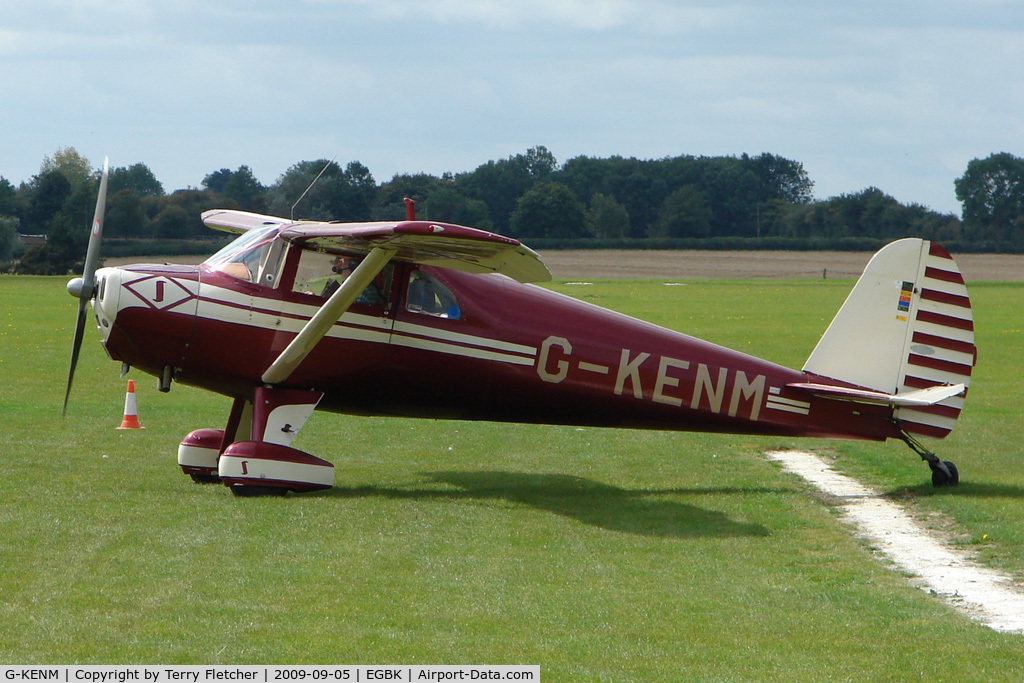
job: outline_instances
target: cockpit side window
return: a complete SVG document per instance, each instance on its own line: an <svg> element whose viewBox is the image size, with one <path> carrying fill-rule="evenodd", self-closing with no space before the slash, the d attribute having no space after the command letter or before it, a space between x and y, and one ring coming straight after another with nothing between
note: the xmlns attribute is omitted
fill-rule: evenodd
<svg viewBox="0 0 1024 683"><path fill-rule="evenodd" d="M452 292L436 278L418 270L414 270L410 276L406 299L406 309L410 312L455 320L461 318L461 312L456 299Z"/></svg>
<svg viewBox="0 0 1024 683"><path fill-rule="evenodd" d="M361 260L357 258L308 250L302 250L291 291L325 298L330 297L352 273ZM388 265L358 296L354 303L378 306L385 306L394 266Z"/></svg>
<svg viewBox="0 0 1024 683"><path fill-rule="evenodd" d="M247 231L204 262L207 266L239 279L268 286L274 286L277 272L284 251L280 242L276 237L280 226L268 226Z"/></svg>

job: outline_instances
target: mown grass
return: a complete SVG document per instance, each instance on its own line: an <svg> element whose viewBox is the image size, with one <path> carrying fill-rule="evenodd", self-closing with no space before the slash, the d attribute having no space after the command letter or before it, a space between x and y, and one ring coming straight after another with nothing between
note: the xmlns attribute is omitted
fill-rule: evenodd
<svg viewBox="0 0 1024 683"><path fill-rule="evenodd" d="M223 487L193 485L176 467L177 442L192 428L223 425L227 400L182 386L160 395L153 379L135 375L143 432L118 432L125 382L91 337L83 350L68 417L59 418L75 307L60 279L1 277L0 282L0 463L0 662L15 663L540 663L545 681L793 680L1019 680L1024 677L1023 636L995 633L964 618L877 561L803 484L760 457L765 448L791 445L827 449L840 466L900 497L993 565L1024 574L1019 415L1021 286L973 285L981 359L960 428L939 449L960 467L964 483L957 490L932 492L926 467L903 445L350 417L316 414L295 445L336 463L338 487L326 493L279 499L236 499ZM799 368L853 282L694 282L678 287L639 281L554 288L720 343Z"/></svg>

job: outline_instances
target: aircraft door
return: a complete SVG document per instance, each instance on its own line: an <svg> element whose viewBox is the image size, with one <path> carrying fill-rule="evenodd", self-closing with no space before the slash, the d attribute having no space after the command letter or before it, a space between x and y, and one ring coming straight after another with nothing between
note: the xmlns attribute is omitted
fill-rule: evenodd
<svg viewBox="0 0 1024 683"><path fill-rule="evenodd" d="M331 368L331 374L343 378L355 379L371 373L387 359L394 322L393 312L395 264L388 264L365 288L311 354L321 366ZM289 252L281 279L282 321L282 339L274 341L278 353L293 338L290 332L299 330L347 279L360 263L358 258L340 254L332 254L294 247Z"/></svg>
<svg viewBox="0 0 1024 683"><path fill-rule="evenodd" d="M494 370L492 360L504 356L493 337L490 321L477 307L472 307L472 292L467 292L467 282L472 283L477 277L438 268L406 264L400 270L401 294L394 307L395 320L391 344L391 383L402 388L400 393L391 397L392 402L400 405L404 414L432 417L472 417L484 410L489 401Z"/></svg>

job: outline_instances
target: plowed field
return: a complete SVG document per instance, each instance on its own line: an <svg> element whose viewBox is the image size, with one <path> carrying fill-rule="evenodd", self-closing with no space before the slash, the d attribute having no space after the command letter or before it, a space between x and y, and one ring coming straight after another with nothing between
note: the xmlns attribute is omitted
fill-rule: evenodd
<svg viewBox="0 0 1024 683"><path fill-rule="evenodd" d="M544 251L540 256L556 279L594 278L713 279L760 279L857 278L872 255L864 252L704 251L650 251L581 250L577 251ZM971 254L954 255L967 281L1024 281L1024 255Z"/></svg>

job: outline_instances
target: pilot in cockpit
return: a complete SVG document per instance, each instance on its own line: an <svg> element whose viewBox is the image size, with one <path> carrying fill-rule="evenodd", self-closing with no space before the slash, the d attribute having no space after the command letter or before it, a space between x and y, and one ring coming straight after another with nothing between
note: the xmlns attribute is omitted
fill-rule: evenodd
<svg viewBox="0 0 1024 683"><path fill-rule="evenodd" d="M326 298L331 296L354 271L362 260L342 255L338 255L333 258L331 265L332 275L323 286L320 296ZM355 299L355 303L375 305L382 305L386 302L382 291L382 283L378 277L365 288Z"/></svg>
<svg viewBox="0 0 1024 683"><path fill-rule="evenodd" d="M330 297L339 287L342 282L349 277L358 264L358 260L342 255L337 255L333 260L331 271L341 277L335 278L330 278L325 284L320 296L325 297Z"/></svg>

